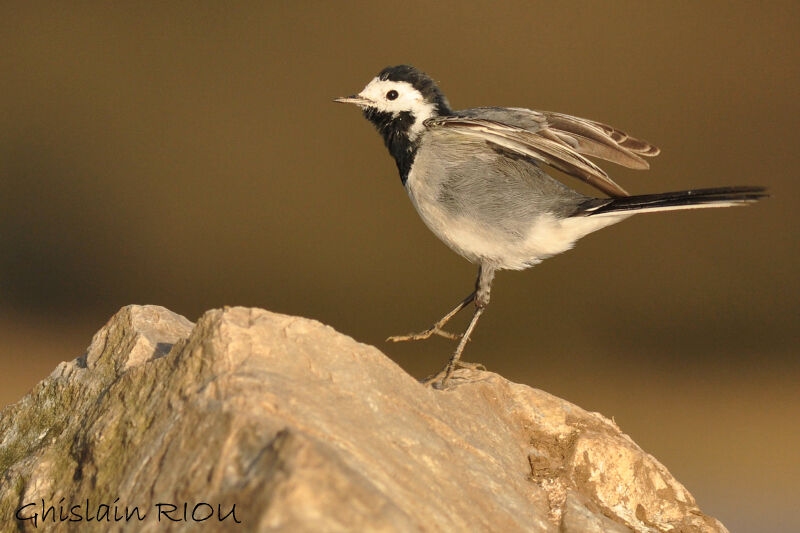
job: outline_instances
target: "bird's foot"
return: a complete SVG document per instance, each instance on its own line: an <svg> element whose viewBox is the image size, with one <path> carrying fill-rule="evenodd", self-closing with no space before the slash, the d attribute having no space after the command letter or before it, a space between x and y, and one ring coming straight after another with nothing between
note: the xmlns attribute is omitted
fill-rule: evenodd
<svg viewBox="0 0 800 533"><path fill-rule="evenodd" d="M427 377L421 381L425 385L430 385L433 389L443 390L447 388L447 385L452 375L456 369L465 369L481 371L487 371L486 367L480 363L471 363L458 360L453 364L449 363L437 373Z"/></svg>
<svg viewBox="0 0 800 533"><path fill-rule="evenodd" d="M466 369L480 371L487 371L487 368L481 363L474 363L462 361L458 361L456 365L456 369Z"/></svg>
<svg viewBox="0 0 800 533"><path fill-rule="evenodd" d="M391 336L386 339L387 342L395 342L412 341L428 339L433 335L437 335L452 340L456 340L462 337L460 334L454 334L441 329L437 324L428 329L418 333L412 333L407 335Z"/></svg>

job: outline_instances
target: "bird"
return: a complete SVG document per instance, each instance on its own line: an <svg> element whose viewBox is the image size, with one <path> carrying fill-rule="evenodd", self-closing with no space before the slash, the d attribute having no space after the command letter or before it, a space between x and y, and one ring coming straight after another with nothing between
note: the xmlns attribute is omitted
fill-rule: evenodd
<svg viewBox="0 0 800 533"><path fill-rule="evenodd" d="M359 93L333 100L358 106L367 120L377 129L397 166L403 187L424 223L445 244L479 268L474 290L432 326L418 333L388 337L393 342L428 339L435 334L459 342L442 369L421 381L438 389L447 388L456 368L486 369L483 365L461 361L462 353L490 299L492 281L499 270L525 270L550 257L569 250L579 238L640 213L744 205L768 196L761 186L727 186L632 196L589 158L599 159L634 169L649 169L647 159L659 155L659 147L601 122L560 113L513 107L480 107L454 111L437 83L425 73L409 64L385 67ZM584 181L605 195L601 198L582 194L546 172L549 167ZM444 330L445 325L472 302L475 306L469 324L461 336Z"/></svg>

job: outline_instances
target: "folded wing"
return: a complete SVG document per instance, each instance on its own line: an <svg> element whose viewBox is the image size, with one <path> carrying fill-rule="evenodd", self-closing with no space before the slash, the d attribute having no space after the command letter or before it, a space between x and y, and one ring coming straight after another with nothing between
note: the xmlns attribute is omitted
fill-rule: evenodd
<svg viewBox="0 0 800 533"><path fill-rule="evenodd" d="M603 170L587 159L566 140L559 136L559 132L548 128L532 131L493 120L463 116L433 117L424 123L430 128L445 128L450 132L483 139L490 146L509 155L531 159L553 167L582 180L612 197L628 196L627 192L610 178Z"/></svg>
<svg viewBox="0 0 800 533"><path fill-rule="evenodd" d="M634 169L646 169L650 166L644 158L657 156L660 152L659 148L646 141L631 136L623 131L603 123L592 120L554 112L533 110L522 108L480 107L456 111L456 118L491 121L525 130L562 145L567 149L584 156L594 157ZM609 188L618 192L612 193L601 186L597 188L609 194L619 196L621 188L617 185Z"/></svg>

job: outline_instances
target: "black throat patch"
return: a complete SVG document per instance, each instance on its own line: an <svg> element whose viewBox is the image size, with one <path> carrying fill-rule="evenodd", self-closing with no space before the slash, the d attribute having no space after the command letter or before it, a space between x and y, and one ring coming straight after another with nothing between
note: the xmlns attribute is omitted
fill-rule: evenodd
<svg viewBox="0 0 800 533"><path fill-rule="evenodd" d="M396 162L403 186L405 185L418 148L417 143L410 140L409 133L416 118L409 112L402 112L395 115L391 113L378 111L374 108L368 108L363 111L365 117L374 125L383 138L386 146Z"/></svg>

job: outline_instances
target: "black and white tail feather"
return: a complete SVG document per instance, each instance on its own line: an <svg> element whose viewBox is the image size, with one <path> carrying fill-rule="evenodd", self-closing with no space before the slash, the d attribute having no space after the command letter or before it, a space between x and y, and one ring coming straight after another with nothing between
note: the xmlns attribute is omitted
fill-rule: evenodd
<svg viewBox="0 0 800 533"><path fill-rule="evenodd" d="M595 216L627 213L632 214L676 210L738 206L750 204L768 196L765 187L755 186L729 186L727 187L709 188L641 195L612 198L593 198L581 204L576 211L573 216Z"/></svg>

